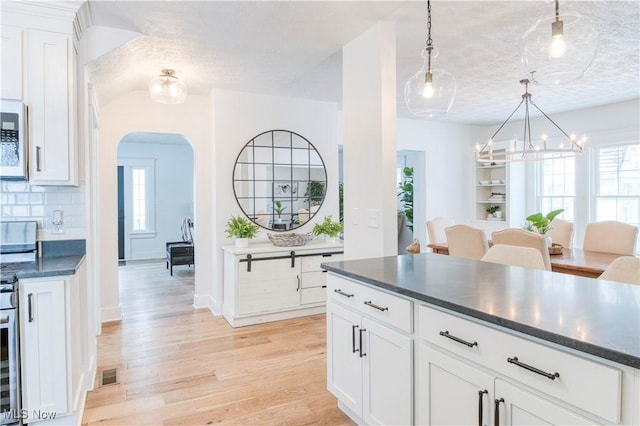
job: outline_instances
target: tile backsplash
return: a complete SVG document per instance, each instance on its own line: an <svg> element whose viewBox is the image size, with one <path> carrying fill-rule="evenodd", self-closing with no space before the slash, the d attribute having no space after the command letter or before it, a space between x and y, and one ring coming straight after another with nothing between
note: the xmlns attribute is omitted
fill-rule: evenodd
<svg viewBox="0 0 640 426"><path fill-rule="evenodd" d="M6 221L17 220L37 220L39 229L49 230L54 228L52 222L54 210L59 209L64 210L64 223L63 228L82 228L86 227L85 202L85 187L45 186L35 186L26 182L14 181L0 181L0 193L1 219Z"/></svg>

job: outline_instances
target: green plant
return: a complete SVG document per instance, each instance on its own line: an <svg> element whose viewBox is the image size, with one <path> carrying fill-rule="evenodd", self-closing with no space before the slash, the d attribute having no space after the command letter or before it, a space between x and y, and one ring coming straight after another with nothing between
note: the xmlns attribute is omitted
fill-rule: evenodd
<svg viewBox="0 0 640 426"><path fill-rule="evenodd" d="M404 214L407 220L407 227L413 232L413 199L414 189L413 185L414 175L414 167L403 167L403 179L399 186L400 191L398 195L402 204Z"/></svg>
<svg viewBox="0 0 640 426"><path fill-rule="evenodd" d="M325 195L325 182L315 181L311 180L313 181L309 181L304 195L305 197L304 202L312 205L320 205Z"/></svg>
<svg viewBox="0 0 640 426"><path fill-rule="evenodd" d="M282 213L283 213L286 208L286 206L283 206L281 202L282 201L275 201L274 204L274 210L280 219Z"/></svg>
<svg viewBox="0 0 640 426"><path fill-rule="evenodd" d="M237 216L239 217L233 216L227 220L227 222L225 231L228 237L245 238L254 238L257 234L259 230L259 226L247 219L243 217Z"/></svg>
<svg viewBox="0 0 640 426"><path fill-rule="evenodd" d="M486 212L491 215L492 215L496 212L500 210L500 206L496 205L491 205L486 208Z"/></svg>
<svg viewBox="0 0 640 426"><path fill-rule="evenodd" d="M558 209L550 212L544 215L540 212L530 215L526 218L526 222L523 228L532 232L544 234L550 229L549 224L553 219L564 211L564 209Z"/></svg>
<svg viewBox="0 0 640 426"><path fill-rule="evenodd" d="M331 215L325 216L323 222L315 224L312 231L314 235L326 235L333 238L337 237L343 230L343 224L339 222L334 222Z"/></svg>
<svg viewBox="0 0 640 426"><path fill-rule="evenodd" d="M338 185L339 199L339 220L340 222L344 222L344 184L340 181Z"/></svg>

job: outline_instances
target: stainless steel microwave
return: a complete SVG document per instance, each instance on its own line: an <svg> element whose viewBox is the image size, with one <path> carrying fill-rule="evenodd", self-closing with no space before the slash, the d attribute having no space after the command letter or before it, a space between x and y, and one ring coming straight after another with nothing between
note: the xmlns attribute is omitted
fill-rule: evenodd
<svg viewBox="0 0 640 426"><path fill-rule="evenodd" d="M0 99L0 179L9 180L27 180L28 162L28 130L27 108L21 101L16 100Z"/></svg>

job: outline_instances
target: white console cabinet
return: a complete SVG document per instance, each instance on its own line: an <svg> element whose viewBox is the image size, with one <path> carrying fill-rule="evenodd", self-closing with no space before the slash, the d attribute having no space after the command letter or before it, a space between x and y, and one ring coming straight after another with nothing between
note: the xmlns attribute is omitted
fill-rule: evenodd
<svg viewBox="0 0 640 426"><path fill-rule="evenodd" d="M343 245L312 242L304 246L288 247L277 247L270 243L251 244L248 248L238 248L234 246L224 246L224 292L223 315L232 326L241 326L320 313L325 312L326 288L326 272L319 266L324 262L328 262L342 260Z"/></svg>

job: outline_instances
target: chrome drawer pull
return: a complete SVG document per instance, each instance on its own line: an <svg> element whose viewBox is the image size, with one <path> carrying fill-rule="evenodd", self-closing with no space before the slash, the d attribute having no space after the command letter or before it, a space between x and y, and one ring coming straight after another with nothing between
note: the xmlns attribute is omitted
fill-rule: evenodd
<svg viewBox="0 0 640 426"><path fill-rule="evenodd" d="M352 325L352 353L360 352L359 351L359 349L356 349L355 344L355 339L356 341L355 334L355 330L360 327L357 325Z"/></svg>
<svg viewBox="0 0 640 426"><path fill-rule="evenodd" d="M341 295L346 297L349 298L354 296L353 294L349 294L344 292L340 289L335 289L334 292Z"/></svg>
<svg viewBox="0 0 640 426"><path fill-rule="evenodd" d="M360 358L366 356L366 353L364 353L363 342L363 333L366 332L366 329L360 329L359 332L359 346Z"/></svg>
<svg viewBox="0 0 640 426"><path fill-rule="evenodd" d="M552 373L548 373L544 371L524 363L518 361L517 356L512 358L507 358L507 362L514 364L527 370L546 377L551 380L555 380L555 379L560 377L560 374L558 372Z"/></svg>
<svg viewBox="0 0 640 426"><path fill-rule="evenodd" d="M444 337L448 338L457 342L465 345L469 347L479 346L477 345L479 344L475 341L473 342L469 342L457 337L450 334L447 329L447 331L440 331L439 334L440 335Z"/></svg>
<svg viewBox="0 0 640 426"><path fill-rule="evenodd" d="M488 390L484 390L478 391L479 399L478 404L479 402L478 411L478 424L479 426L483 426L483 419L484 415L483 414L483 397L486 393L488 396Z"/></svg>
<svg viewBox="0 0 640 426"><path fill-rule="evenodd" d="M365 301L364 304L371 307L381 311L384 312L384 311L388 311L390 309L387 307L382 307L375 304L370 301Z"/></svg>
<svg viewBox="0 0 640 426"><path fill-rule="evenodd" d="M500 426L500 403L504 403L505 402L503 398L499 398L501 399L495 399L494 412L494 426Z"/></svg>

